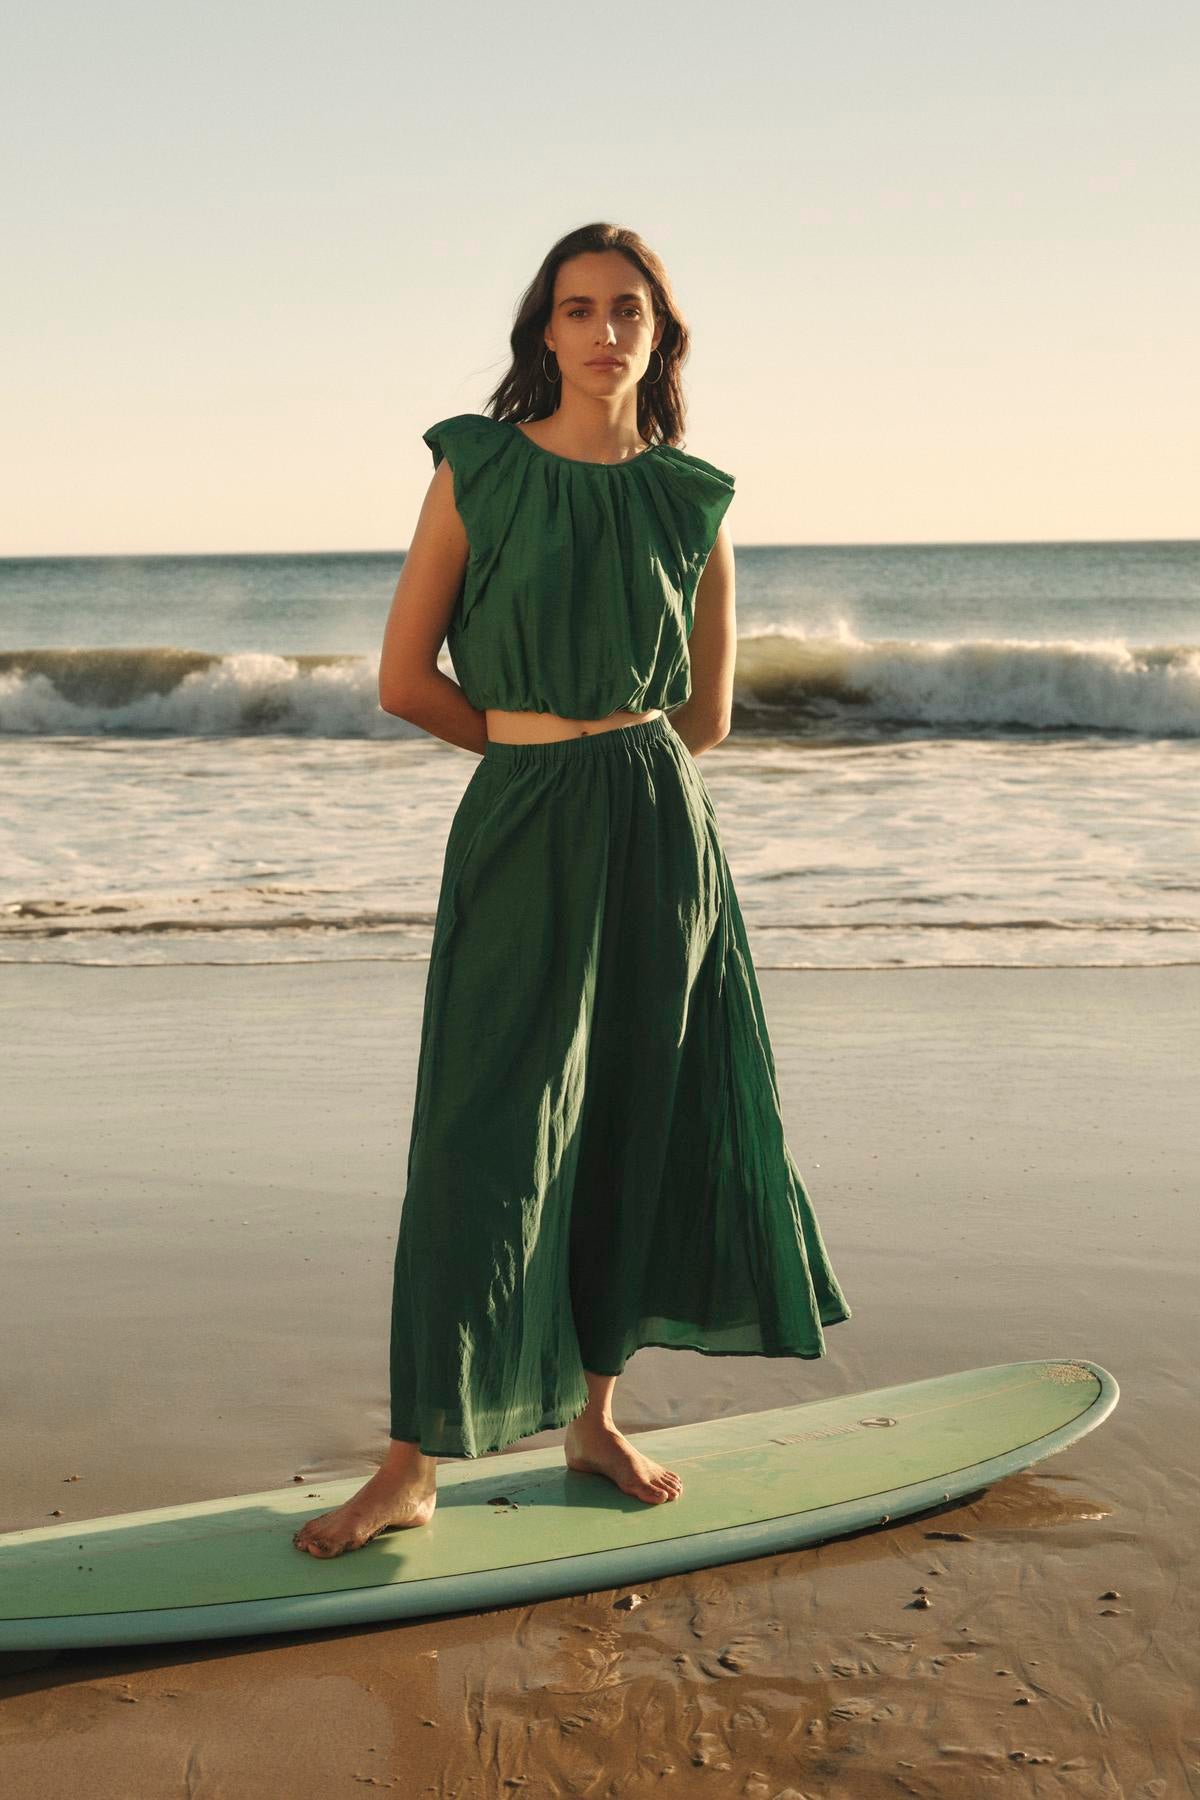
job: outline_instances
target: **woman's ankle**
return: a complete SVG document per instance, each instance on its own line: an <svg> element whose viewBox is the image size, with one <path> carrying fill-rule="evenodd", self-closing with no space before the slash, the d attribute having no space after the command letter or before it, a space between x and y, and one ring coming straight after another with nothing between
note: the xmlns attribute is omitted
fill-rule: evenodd
<svg viewBox="0 0 1200 1800"><path fill-rule="evenodd" d="M418 1441L410 1441L390 1438L385 1462L389 1466L398 1467L415 1472L428 1472L436 1467L437 1459L422 1452Z"/></svg>
<svg viewBox="0 0 1200 1800"><path fill-rule="evenodd" d="M615 1430L615 1423L610 1409L592 1403L572 1423L584 1430L595 1429Z"/></svg>

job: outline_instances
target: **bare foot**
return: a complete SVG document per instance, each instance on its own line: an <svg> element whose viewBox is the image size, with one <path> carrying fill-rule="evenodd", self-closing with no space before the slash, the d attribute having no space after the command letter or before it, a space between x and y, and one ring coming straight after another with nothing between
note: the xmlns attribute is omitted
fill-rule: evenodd
<svg viewBox="0 0 1200 1800"><path fill-rule="evenodd" d="M623 1492L652 1504L677 1499L684 1489L677 1474L643 1455L608 1421L589 1422L585 1415L567 1426L564 1446L567 1466L576 1471L606 1475Z"/></svg>
<svg viewBox="0 0 1200 1800"><path fill-rule="evenodd" d="M306 1522L292 1537L296 1548L325 1559L364 1546L389 1528L411 1528L429 1523L436 1506L436 1458L424 1456L415 1446L399 1446L394 1443L382 1465L354 1496L338 1508Z"/></svg>

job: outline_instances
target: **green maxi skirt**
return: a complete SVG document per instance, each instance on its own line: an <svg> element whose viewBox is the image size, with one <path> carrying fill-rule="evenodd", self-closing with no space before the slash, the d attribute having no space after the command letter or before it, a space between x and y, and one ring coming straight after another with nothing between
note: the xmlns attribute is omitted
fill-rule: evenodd
<svg viewBox="0 0 1200 1800"><path fill-rule="evenodd" d="M407 1178L395 1257L390 1359L391 1435L436 1456L473 1457L577 1418L589 1400L584 1370L615 1376L638 1347L654 1345L725 1355L822 1357L824 1326L851 1318L784 1132L776 1072L750 950L707 787L685 743L662 713L636 724L544 744L490 742L456 809L447 841L424 1004Z"/></svg>

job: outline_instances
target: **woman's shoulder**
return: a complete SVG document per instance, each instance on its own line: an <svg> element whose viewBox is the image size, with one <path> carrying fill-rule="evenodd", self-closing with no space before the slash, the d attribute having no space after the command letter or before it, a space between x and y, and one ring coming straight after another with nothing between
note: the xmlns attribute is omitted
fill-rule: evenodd
<svg viewBox="0 0 1200 1800"><path fill-rule="evenodd" d="M449 448L457 444L483 446L500 442L507 428L487 415L467 412L449 416L433 424L422 433L423 440L435 454L435 460Z"/></svg>
<svg viewBox="0 0 1200 1800"><path fill-rule="evenodd" d="M670 490L668 510L674 517L680 548L685 558L698 570L704 566L734 495L735 481L733 474L716 464L678 446L664 443L660 445L656 463L658 484Z"/></svg>
<svg viewBox="0 0 1200 1800"><path fill-rule="evenodd" d="M679 446L664 443L658 446L660 455L669 466L683 473L697 476L705 486L732 491L735 484L735 476L724 468Z"/></svg>

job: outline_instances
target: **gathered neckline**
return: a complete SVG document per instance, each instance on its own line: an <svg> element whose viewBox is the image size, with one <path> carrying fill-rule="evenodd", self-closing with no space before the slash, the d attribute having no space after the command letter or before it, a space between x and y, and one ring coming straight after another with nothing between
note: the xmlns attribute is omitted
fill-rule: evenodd
<svg viewBox="0 0 1200 1800"><path fill-rule="evenodd" d="M660 449L661 445L649 444L635 455L620 462L608 463L567 457L552 451L537 443L513 421L502 420L497 422L506 425L534 450L557 461L573 466L614 470L624 470Z"/></svg>

